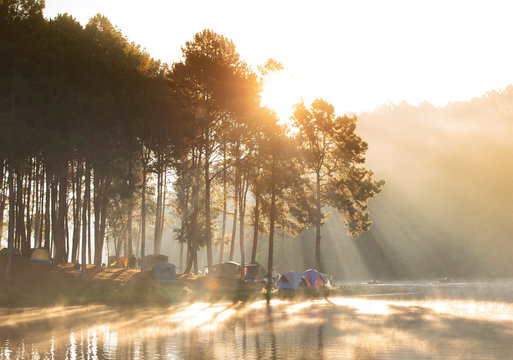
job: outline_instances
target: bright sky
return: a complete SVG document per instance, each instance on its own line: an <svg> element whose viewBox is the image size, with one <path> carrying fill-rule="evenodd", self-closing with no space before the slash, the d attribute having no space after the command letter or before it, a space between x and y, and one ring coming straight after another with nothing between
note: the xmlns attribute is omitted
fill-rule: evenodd
<svg viewBox="0 0 513 360"><path fill-rule="evenodd" d="M68 12L84 25L97 13L107 16L129 40L141 45L155 58L171 63L181 60L181 46L197 32L209 28L233 40L243 59L255 68L271 57L281 62L286 69L285 73L272 81L264 94L264 101L284 117L288 107L302 97L308 102L319 96L334 104L337 113L370 111L382 104L399 103L404 100L414 105L426 101L441 107L451 101L466 100L492 90L499 90L513 83L513 1L495 0L471 1L405 0L401 1L369 0L338 1L266 0L255 1L233 0L178 1L166 0L46 0L45 16L50 18L59 13Z"/></svg>

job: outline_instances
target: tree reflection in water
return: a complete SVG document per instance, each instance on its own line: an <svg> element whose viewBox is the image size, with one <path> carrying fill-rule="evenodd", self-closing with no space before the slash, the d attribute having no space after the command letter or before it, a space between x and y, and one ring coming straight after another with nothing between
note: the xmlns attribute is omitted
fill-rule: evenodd
<svg viewBox="0 0 513 360"><path fill-rule="evenodd" d="M277 343L276 336L274 328L274 321L272 312L273 312L272 308L269 302L266 302L266 306L267 318L269 326L270 342L271 354L271 358L274 360L277 358Z"/></svg>
<svg viewBox="0 0 513 360"><path fill-rule="evenodd" d="M268 304L264 301L241 303L203 303L176 305L166 309L156 308L134 310L111 308L103 306L81 307L62 307L47 309L4 310L0 312L0 359L29 359L44 358L67 359L150 359L154 358L219 359L229 358L252 359L313 358L321 359L344 358L424 358L441 357L475 359L507 359L513 351L513 303L501 302L442 299L410 301L346 298L331 298L324 300L292 301L273 300Z"/></svg>

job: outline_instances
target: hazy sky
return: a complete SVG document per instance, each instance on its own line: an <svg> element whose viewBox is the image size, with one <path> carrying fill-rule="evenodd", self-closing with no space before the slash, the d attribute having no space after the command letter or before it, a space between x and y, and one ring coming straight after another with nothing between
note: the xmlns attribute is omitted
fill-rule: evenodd
<svg viewBox="0 0 513 360"><path fill-rule="evenodd" d="M437 106L451 101L466 100L492 90L498 90L513 82L513 1L488 0L484 1L386 1L382 0L336 1L252 1L238 0L229 1L113 0L46 0L45 16L49 18L66 11L85 25L88 19L98 13L107 16L129 40L142 45L154 57L169 63L181 60L181 46L197 32L209 28L233 40L243 58L255 68L271 57L283 63L287 72L269 85L264 97L266 102L283 114L283 107L294 103L301 96L308 101L316 97L322 97L335 105L338 113L369 111L382 104L398 103L404 100L412 104L428 101Z"/></svg>

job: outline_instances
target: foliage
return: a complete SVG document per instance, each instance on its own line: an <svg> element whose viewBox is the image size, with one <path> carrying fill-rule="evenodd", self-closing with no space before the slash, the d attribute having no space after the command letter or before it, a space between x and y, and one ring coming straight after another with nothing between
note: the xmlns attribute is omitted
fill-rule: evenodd
<svg viewBox="0 0 513 360"><path fill-rule="evenodd" d="M5 0L0 3L0 36L3 40L0 55L0 158L2 165L2 199L9 198L8 247L22 249L25 255L34 246L53 248L57 262L65 262L81 248L83 264L92 251L89 243L93 237L96 250L94 262L100 265L105 237L116 239L116 251L127 240L132 248L132 222L137 223L142 237L135 240L143 249L127 252L145 256L145 222L155 221L155 250L162 238L168 188L164 184L169 169L173 170L173 192L171 202L173 213L180 221L180 228L174 230L178 241L187 245L187 270L197 261L197 251L205 245L209 265L213 263L212 247L220 242L220 218L234 217L238 215L242 260L245 239L244 232L249 223L255 227L254 238L274 231L274 224L293 237L314 224L319 228L325 219L320 204L337 208L352 237L368 229L371 223L366 202L381 190L383 182L372 180L372 172L363 167L367 144L355 134L356 117L336 116L333 106L317 99L309 109L301 102L295 108L294 119L298 132L295 138L288 136L289 129L279 125L276 114L260 105L260 91L265 76L284 67L272 58L255 73L241 58L233 42L211 30L202 30L182 47L183 60L169 67L154 59L139 46L128 41L106 17L96 14L84 27L71 16L63 14L49 20L42 18L43 0ZM67 236L68 220L73 222L73 236ZM251 205L253 210L250 221L247 210ZM234 231L230 249L233 256ZM140 219L133 215L140 209Z"/></svg>

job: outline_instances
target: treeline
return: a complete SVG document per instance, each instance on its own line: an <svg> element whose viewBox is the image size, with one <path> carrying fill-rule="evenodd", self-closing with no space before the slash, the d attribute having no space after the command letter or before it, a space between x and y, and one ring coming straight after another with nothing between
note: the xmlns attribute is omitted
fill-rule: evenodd
<svg viewBox="0 0 513 360"><path fill-rule="evenodd" d="M83 27L66 13L48 21L42 16L43 0L11 0L0 3L1 73L0 96L0 228L6 221L9 255L17 248L25 256L35 247L48 248L56 262L77 261L101 265L105 240L113 239L115 255L140 256L144 267L147 217L154 223L153 246L155 254L160 253L166 210L170 205L179 222L175 230L176 238L187 250L184 272L198 271L197 251L206 246L208 266L233 257L238 226L241 262L255 261L258 237L267 233L269 242L269 269L272 269L273 234L276 226L294 234L313 224L317 227L315 265L320 266L320 228L323 221L322 206L329 205L338 209L351 235L356 236L371 226L366 201L379 191L384 182L372 180L372 172L362 167L367 144L354 133L357 118L336 115L332 106L318 99L309 108L301 102L296 105L294 116L294 133L279 124L276 114L260 106L260 93L263 79L268 72L281 70L281 64L271 60L255 71L241 60L232 41L209 30L202 31L183 47L183 60L170 67L153 59L137 45L130 43L104 16L96 15ZM252 229L253 251L249 257L244 252L245 232L250 225ZM218 246L221 258L213 259L213 246Z"/></svg>

